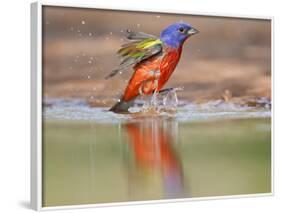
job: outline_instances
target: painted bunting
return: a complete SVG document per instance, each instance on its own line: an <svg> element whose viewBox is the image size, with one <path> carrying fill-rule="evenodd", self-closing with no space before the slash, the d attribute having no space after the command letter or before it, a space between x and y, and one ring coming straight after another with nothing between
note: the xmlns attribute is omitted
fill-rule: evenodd
<svg viewBox="0 0 281 213"><path fill-rule="evenodd" d="M135 99L140 95L148 95L159 92L165 84L175 69L179 61L181 55L183 43L191 36L197 34L199 31L194 28L189 24L181 22L172 24L162 31L159 38L155 36L139 32L128 31L127 37L131 42L124 44L117 54L121 57L121 62L118 68L112 71L105 79L115 76L118 73L133 68L134 72L120 100L109 110L118 113L128 112L129 107L133 105Z"/></svg>

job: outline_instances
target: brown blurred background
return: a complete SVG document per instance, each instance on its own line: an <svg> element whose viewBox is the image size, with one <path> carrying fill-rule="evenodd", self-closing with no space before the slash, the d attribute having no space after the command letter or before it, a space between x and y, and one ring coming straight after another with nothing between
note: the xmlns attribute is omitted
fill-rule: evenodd
<svg viewBox="0 0 281 213"><path fill-rule="evenodd" d="M103 79L111 70L118 66L119 61L116 52L125 41L124 30L131 29L157 35L167 26L174 22L184 21L189 23L201 32L199 34L190 38L185 44L180 62L168 83L165 87L180 87L184 86L184 90L178 94L183 100L197 101L218 99L235 100L250 97L262 97L271 98L271 22L267 20L244 19L202 16L180 15L170 14L135 12L72 8L71 8L45 6L43 12L43 77L44 97L53 98L85 98L94 106L111 104L118 99L132 74L132 70L108 80Z"/></svg>

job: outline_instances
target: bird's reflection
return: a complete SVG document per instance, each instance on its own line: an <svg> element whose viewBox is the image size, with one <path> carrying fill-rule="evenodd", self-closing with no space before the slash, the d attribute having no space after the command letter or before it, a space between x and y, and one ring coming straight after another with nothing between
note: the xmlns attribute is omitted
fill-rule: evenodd
<svg viewBox="0 0 281 213"><path fill-rule="evenodd" d="M149 177L157 173L161 175L162 189L164 198L174 198L183 196L184 192L183 177L183 171L181 161L174 147L177 142L178 128L178 124L174 119L152 118L148 118L134 123L128 123L124 125L124 128L127 133L129 141L130 150L132 150L135 161L135 166Z"/></svg>

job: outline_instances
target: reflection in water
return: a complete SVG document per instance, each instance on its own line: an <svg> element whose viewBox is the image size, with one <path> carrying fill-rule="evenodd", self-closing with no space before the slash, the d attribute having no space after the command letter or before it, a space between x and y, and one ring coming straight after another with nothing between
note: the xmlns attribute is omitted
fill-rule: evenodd
<svg viewBox="0 0 281 213"><path fill-rule="evenodd" d="M45 120L43 131L43 206L50 206L133 201L155 200L171 198L202 197L262 193L271 192L271 144L270 119L243 119L200 122L191 122L187 123L163 116L153 117L131 118L129 123L105 124L90 122Z"/></svg>
<svg viewBox="0 0 281 213"><path fill-rule="evenodd" d="M179 157L173 146L173 144L177 142L178 129L178 125L177 121L170 119L146 118L139 122L123 124L128 135L129 141L136 163L137 168L139 169L141 173L146 174L146 176L152 176L156 173L160 173L163 190L163 194L164 198L170 198L181 197L184 195L183 178L183 171L181 162Z"/></svg>

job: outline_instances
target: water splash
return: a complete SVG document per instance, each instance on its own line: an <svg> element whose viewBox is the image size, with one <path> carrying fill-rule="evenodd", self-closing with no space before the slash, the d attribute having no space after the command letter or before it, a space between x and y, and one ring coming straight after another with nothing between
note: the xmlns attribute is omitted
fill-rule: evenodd
<svg viewBox="0 0 281 213"><path fill-rule="evenodd" d="M158 97L158 92L154 92L151 98L151 102L150 100L151 104L151 105L153 108L157 108L159 104Z"/></svg>
<svg viewBox="0 0 281 213"><path fill-rule="evenodd" d="M134 107L131 112L154 113L159 114L164 112L169 113L176 113L179 102L177 96L177 91L179 91L183 89L181 88L169 88L158 92L154 92L152 96L148 96L142 95L138 100L139 104L137 105L141 105L141 107L137 106Z"/></svg>
<svg viewBox="0 0 281 213"><path fill-rule="evenodd" d="M150 101L149 97L145 97L146 100L138 100L137 103L141 105L129 109L133 114L118 114L108 111L109 107L91 107L86 100L78 99L45 99L43 105L43 118L49 120L68 120L91 121L102 123L118 123L129 122L135 119L141 119L145 116L171 117L180 122L208 121L226 119L264 118L271 118L271 110L264 108L242 107L241 106L225 102L213 101L202 104L197 104L186 102L178 104L177 109L174 113L167 112L169 108L163 109L163 101L158 108L161 112L152 112L150 106ZM170 103L174 104L175 98L171 92L168 96L166 104ZM94 99L93 95L90 99ZM158 96L160 100L161 95ZM169 104L165 106L170 106Z"/></svg>
<svg viewBox="0 0 281 213"><path fill-rule="evenodd" d="M168 92L166 96L163 99L163 103L164 109L168 111L171 110L175 111L177 108L178 104L178 100L176 91L172 90L173 91Z"/></svg>

